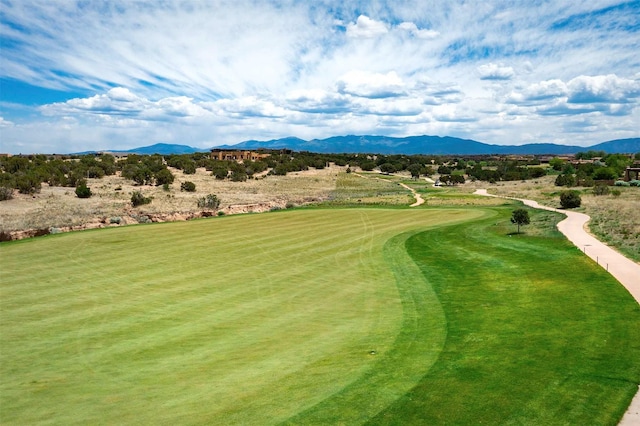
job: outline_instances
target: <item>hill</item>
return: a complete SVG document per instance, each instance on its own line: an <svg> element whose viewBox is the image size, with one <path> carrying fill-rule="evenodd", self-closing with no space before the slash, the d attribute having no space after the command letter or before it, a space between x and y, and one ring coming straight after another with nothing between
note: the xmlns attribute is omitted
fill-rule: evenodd
<svg viewBox="0 0 640 426"><path fill-rule="evenodd" d="M640 138L621 139L604 142L588 147L571 146L548 143L540 143L520 145L492 145L472 140L446 136L444 137L423 135L400 138L381 136L361 135L347 135L307 141L291 137L266 141L251 140L232 145L223 145L218 148L241 149L291 149L297 151L308 151L322 153L370 153L393 154L460 155L523 154L538 155L547 154L554 155L571 154L592 150L604 151L608 153L629 153L640 152Z"/></svg>
<svg viewBox="0 0 640 426"><path fill-rule="evenodd" d="M354 153L448 155L505 155L509 154L526 155L565 155L592 150L610 153L633 153L640 152L640 138L619 139L603 142L587 147L564 145L549 143L536 143L521 145L492 145L472 140L446 136L445 137L424 135L399 138L395 137L368 135L347 135L318 139L306 140L294 137L289 137L264 141L250 140L231 145L221 145L214 148L245 150L268 149L287 149L320 153ZM145 155L156 154L166 155L173 154L189 154L208 150L177 144L156 143L156 144L123 151L113 150L104 151L116 153L128 153ZM84 152L79 154L89 154L94 152Z"/></svg>
<svg viewBox="0 0 640 426"><path fill-rule="evenodd" d="M206 152L209 150L178 144L157 143L152 145L125 150L116 150L106 149L99 152L121 153L119 154L126 153L144 155L161 154L159 155L182 154L189 154L197 152ZM94 154L98 151L86 151L82 152L78 152L72 154L76 155Z"/></svg>

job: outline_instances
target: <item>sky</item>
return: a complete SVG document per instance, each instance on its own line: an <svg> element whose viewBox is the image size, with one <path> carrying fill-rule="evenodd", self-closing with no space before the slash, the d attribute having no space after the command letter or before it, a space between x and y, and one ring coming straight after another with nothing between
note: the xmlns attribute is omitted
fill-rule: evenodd
<svg viewBox="0 0 640 426"><path fill-rule="evenodd" d="M127 149L163 142L205 148L251 140L268 140L291 136L309 140L349 134L397 136L431 135L460 137L498 145L553 143L586 147L603 141L640 136L640 0L507 0L210 0L0 0L0 153L62 153L109 149Z"/></svg>

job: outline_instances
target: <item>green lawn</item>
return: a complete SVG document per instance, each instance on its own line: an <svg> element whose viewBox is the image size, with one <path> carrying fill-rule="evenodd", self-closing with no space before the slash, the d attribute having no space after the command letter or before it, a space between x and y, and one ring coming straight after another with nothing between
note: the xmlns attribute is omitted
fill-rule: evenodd
<svg viewBox="0 0 640 426"><path fill-rule="evenodd" d="M550 220L538 221L523 230L529 234L509 237L509 208L424 209L344 208L340 209L305 209L256 215L231 216L191 222L137 226L64 234L0 245L1 270L0 325L0 421L4 424L205 424L414 423L615 424L640 380L640 309L622 287L554 233L541 230Z"/></svg>

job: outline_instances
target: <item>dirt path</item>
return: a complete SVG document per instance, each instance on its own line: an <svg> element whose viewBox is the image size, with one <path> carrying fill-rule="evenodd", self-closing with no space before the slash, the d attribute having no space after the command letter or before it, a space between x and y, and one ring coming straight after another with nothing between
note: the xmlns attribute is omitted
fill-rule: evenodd
<svg viewBox="0 0 640 426"><path fill-rule="evenodd" d="M418 206L424 204L425 201L421 196L416 190L403 183L400 183L401 186L411 191L416 200L417 201L409 206L412 207Z"/></svg>
<svg viewBox="0 0 640 426"><path fill-rule="evenodd" d="M591 219L587 214L557 209L541 205L535 201L506 197L499 197L518 200L533 208L554 211L566 215L566 219L558 223L558 230L564 234L572 243L612 275L626 288L640 305L640 265L631 260L604 244L588 233L585 229L586 223ZM621 426L635 426L640 425L640 387L619 424ZM497 196L487 193L487 189L479 189L474 194L488 196Z"/></svg>

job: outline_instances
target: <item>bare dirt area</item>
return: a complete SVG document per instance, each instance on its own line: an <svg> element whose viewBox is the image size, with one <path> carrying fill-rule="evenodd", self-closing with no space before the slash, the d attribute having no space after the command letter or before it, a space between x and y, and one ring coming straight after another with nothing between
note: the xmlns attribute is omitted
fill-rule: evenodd
<svg viewBox="0 0 640 426"><path fill-rule="evenodd" d="M167 192L160 186L135 186L132 181L123 178L118 175L105 177L101 179L88 179L88 185L93 195L87 199L78 199L73 188L63 187L53 187L43 184L40 193L34 195L14 194L14 199L0 203L0 232L13 239L71 230L123 225L137 223L186 220L221 213L228 214L260 212L326 200L335 189L338 176L345 168L336 165L322 169L311 169L307 171L289 173L285 176L262 176L242 182L215 179L206 169L198 169L194 175L184 175L181 170L170 169L176 179ZM198 207L197 200L209 194L215 194L221 201L218 211L212 212ZM152 197L152 203L133 208L131 202L131 196L134 191L139 191L146 197ZM181 182L192 181L196 186L196 192L180 191Z"/></svg>

